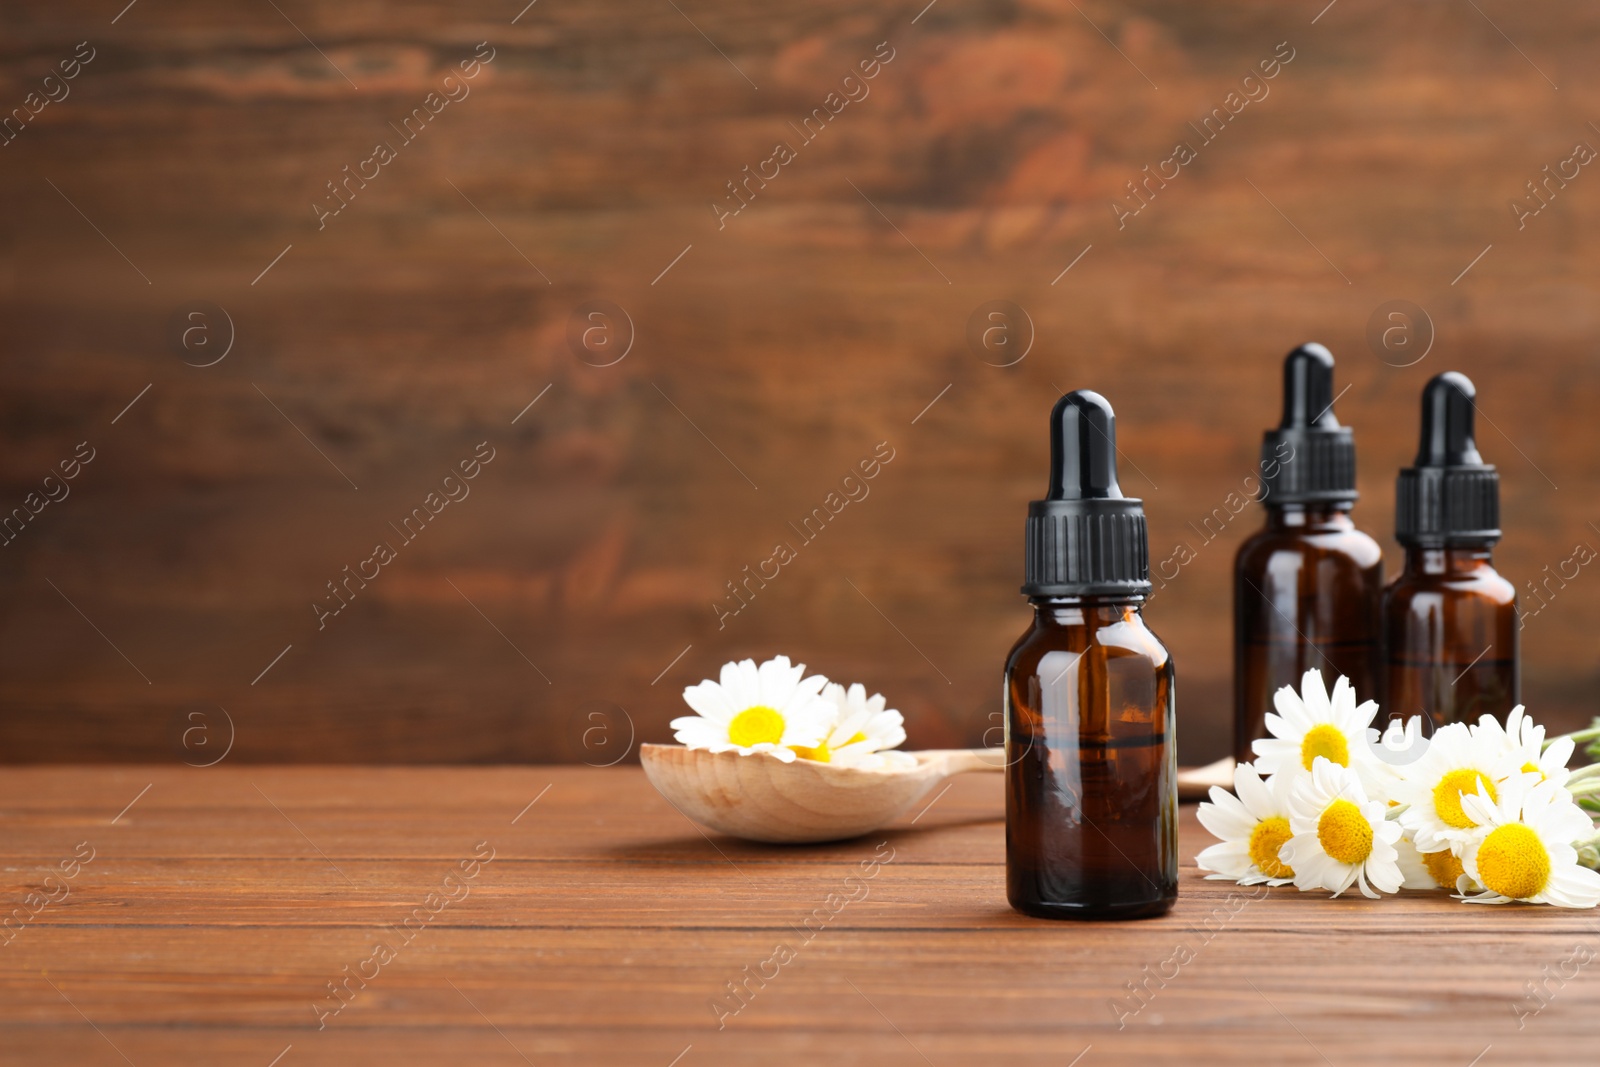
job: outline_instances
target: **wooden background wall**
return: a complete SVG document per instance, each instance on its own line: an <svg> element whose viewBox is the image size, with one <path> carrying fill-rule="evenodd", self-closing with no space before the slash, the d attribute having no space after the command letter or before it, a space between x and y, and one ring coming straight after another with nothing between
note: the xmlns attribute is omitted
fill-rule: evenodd
<svg viewBox="0 0 1600 1067"><path fill-rule="evenodd" d="M1314 338L1339 357L1340 417L1358 429L1363 524L1392 549L1392 477L1415 449L1417 391L1434 372L1460 368L1480 384L1483 451L1504 473L1503 570L1520 585L1600 539L1596 263L1600 176L1585 166L1520 225L1509 203L1582 144L1600 147L1600 13L1571 4L1055 0L768 4L725 0L445 3L246 3L100 0L7 8L0 105L18 108L84 40L95 57L1 148L0 506L18 507L85 441L95 458L0 551L0 761L213 759L234 733L231 760L611 761L636 740L667 740L681 690L728 659L782 652L890 695L917 747L978 743L997 708L1002 657L1029 617L1018 588L1022 518L1046 476L1045 417L1059 390L1089 385L1117 405L1127 487L1146 499L1157 560L1187 543L1197 554L1148 609L1176 656L1185 760L1220 755L1230 705L1230 558L1259 515L1248 511L1207 544L1194 528L1243 483L1276 408L1280 356ZM1526 700L1545 718L1574 725L1598 711L1600 573L1585 568L1525 629ZM886 440L895 457L844 512L723 629L712 606L863 458ZM495 458L322 630L312 607L483 441ZM966 341L973 310L996 299L1026 308L1036 336L1021 363L992 367ZM1437 335L1419 364L1406 353L1368 346L1368 319L1399 298L1424 307ZM574 310L601 299L626 310L633 344L613 366L606 348L568 343ZM791 129L883 42L894 56L810 145ZM486 40L494 57L409 145L392 130ZM1183 139L1197 156L1119 230L1112 201ZM1274 52L1294 56L1209 144L1190 130ZM712 203L782 140L796 156L721 229ZM315 204L382 139L401 147L320 230ZM235 343L214 366L227 327L214 309L186 351L172 324L199 300L226 311Z"/></svg>

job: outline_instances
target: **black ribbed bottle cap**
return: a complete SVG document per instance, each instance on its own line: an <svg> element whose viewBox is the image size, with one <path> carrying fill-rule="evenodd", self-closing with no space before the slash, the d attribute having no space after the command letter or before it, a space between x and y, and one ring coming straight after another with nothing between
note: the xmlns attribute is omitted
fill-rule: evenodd
<svg viewBox="0 0 1600 1067"><path fill-rule="evenodd" d="M1350 428L1341 426L1333 412L1333 358L1327 347L1309 342L1290 352L1284 360L1282 417L1279 428L1264 432L1260 464L1262 487L1261 500L1268 505L1353 502L1357 498L1353 436Z"/></svg>
<svg viewBox="0 0 1600 1067"><path fill-rule="evenodd" d="M1484 463L1475 445L1475 387L1468 377L1453 371L1434 376L1423 389L1420 444L1413 467L1400 470L1396 488L1396 537L1403 545L1423 547L1492 543L1499 539L1499 479L1495 466Z"/></svg>
<svg viewBox="0 0 1600 1067"><path fill-rule="evenodd" d="M1097 393L1078 389L1060 398L1051 414L1052 445L1050 485L1045 499L1030 502L1025 534L1025 582L1021 591L1029 597L1145 595L1149 592L1147 529L1141 500L1124 496L1118 484L1114 413L1109 403Z"/></svg>

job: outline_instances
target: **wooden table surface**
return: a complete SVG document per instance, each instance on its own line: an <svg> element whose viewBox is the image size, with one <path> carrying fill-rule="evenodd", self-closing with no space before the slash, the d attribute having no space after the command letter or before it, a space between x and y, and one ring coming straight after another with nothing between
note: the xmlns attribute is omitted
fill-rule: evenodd
<svg viewBox="0 0 1600 1067"><path fill-rule="evenodd" d="M962 778L918 816L855 843L765 848L703 833L654 793L637 768L534 767L480 769L35 767L0 775L0 889L14 919L0 954L0 1063L309 1065L338 1063L635 1064L656 1067L788 1062L887 1064L1184 1062L1318 1064L1591 1062L1600 979L1592 974L1597 916L1551 909L1466 907L1440 894L1330 902L1290 890L1248 891L1202 880L1192 862L1206 836L1185 807L1181 901L1169 918L1121 925L1054 924L1016 916L1004 903L1000 780L989 775ZM328 984L358 973L344 1000ZM743 1002L729 997L728 982L747 985Z"/></svg>

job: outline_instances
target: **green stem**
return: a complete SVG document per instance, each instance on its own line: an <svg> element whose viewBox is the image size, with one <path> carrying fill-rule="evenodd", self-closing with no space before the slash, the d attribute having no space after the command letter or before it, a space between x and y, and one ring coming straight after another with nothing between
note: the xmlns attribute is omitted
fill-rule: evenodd
<svg viewBox="0 0 1600 1067"><path fill-rule="evenodd" d="M1569 784L1579 780L1596 777L1600 777L1600 764L1590 764L1570 773L1568 778Z"/></svg>
<svg viewBox="0 0 1600 1067"><path fill-rule="evenodd" d="M1575 746L1591 741L1600 740L1600 725L1595 725L1587 729L1547 738L1542 745L1542 750L1547 749L1556 741L1563 737L1572 739Z"/></svg>

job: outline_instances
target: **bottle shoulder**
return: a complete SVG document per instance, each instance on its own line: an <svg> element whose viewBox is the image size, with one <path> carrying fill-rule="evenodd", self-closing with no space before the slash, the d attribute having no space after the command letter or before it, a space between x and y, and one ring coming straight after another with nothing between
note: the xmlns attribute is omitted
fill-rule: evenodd
<svg viewBox="0 0 1600 1067"><path fill-rule="evenodd" d="M1266 569L1275 559L1294 557L1304 561L1346 563L1355 570L1366 570L1380 566L1382 561L1382 549L1375 539L1364 531L1353 527L1338 529L1310 529L1306 530L1275 528L1268 526L1258 531L1241 544L1236 557L1236 567Z"/></svg>
<svg viewBox="0 0 1600 1067"><path fill-rule="evenodd" d="M1510 581L1488 565L1459 573L1430 574L1408 569L1401 572L1385 589L1385 598L1390 604L1404 603L1418 598L1439 595L1471 596L1496 604L1512 605L1516 598L1516 590Z"/></svg>

